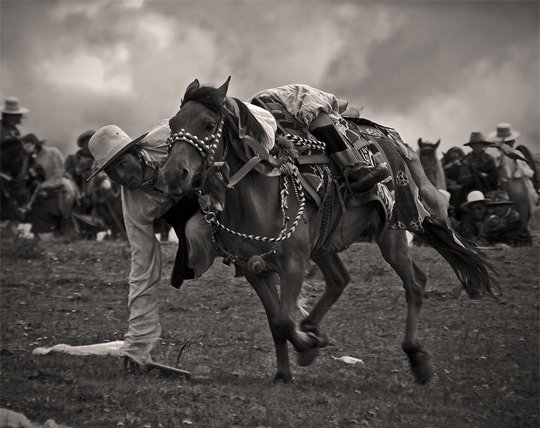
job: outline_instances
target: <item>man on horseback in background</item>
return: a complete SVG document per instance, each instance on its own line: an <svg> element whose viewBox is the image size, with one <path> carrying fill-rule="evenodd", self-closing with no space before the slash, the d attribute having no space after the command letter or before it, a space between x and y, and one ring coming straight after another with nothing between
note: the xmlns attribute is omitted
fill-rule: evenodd
<svg viewBox="0 0 540 428"><path fill-rule="evenodd" d="M497 125L497 129L489 135L491 141L491 146L499 150L501 154L497 159L498 167L504 169L513 171L513 177L509 177L509 173L499 177L499 187L506 191L506 186L508 181L513 178L518 179L522 179L526 186L530 196L532 205L536 205L538 200L538 196L534 188L532 181L534 174L533 166L529 165L528 161L522 152L518 151L514 147L516 140L520 135L518 131L513 131L511 125L507 123L501 123ZM505 161L512 163L514 165L505 165Z"/></svg>
<svg viewBox="0 0 540 428"><path fill-rule="evenodd" d="M12 138L20 138L20 132L18 128L24 116L29 110L19 105L19 100L14 97L10 97L5 100L4 104L0 110L2 113L2 118L0 139L2 144L6 140Z"/></svg>
<svg viewBox="0 0 540 428"><path fill-rule="evenodd" d="M469 141L463 145L471 147L472 151L470 152L462 159L460 171L458 178L458 183L462 186L458 206L464 201L467 195L474 190L480 191L484 194L497 188L498 175L495 160L492 156L484 151L491 144L482 132L472 132ZM461 212L457 214L460 216Z"/></svg>

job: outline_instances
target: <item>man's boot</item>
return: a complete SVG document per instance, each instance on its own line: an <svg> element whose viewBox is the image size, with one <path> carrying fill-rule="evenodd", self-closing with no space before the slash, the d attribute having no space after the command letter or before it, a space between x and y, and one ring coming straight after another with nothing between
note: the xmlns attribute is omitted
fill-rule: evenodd
<svg viewBox="0 0 540 428"><path fill-rule="evenodd" d="M334 160L340 170L345 182L354 193L360 193L368 191L380 182L389 176L389 172L385 165L381 164L373 166L357 158L349 144L345 140L346 137L340 133L329 116L325 114L321 114L312 123L310 127L310 131L313 135L326 144L327 152Z"/></svg>

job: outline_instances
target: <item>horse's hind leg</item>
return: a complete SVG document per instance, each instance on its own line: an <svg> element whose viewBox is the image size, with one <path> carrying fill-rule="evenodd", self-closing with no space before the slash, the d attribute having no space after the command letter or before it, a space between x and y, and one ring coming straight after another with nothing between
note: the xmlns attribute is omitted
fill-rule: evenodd
<svg viewBox="0 0 540 428"><path fill-rule="evenodd" d="M246 278L250 283L259 297L264 307L268 320L275 348L277 363L277 371L274 377L274 381L279 381L288 382L293 378L291 374L287 344L287 339L282 333L279 327L275 322L277 318L280 305L277 291L275 283L274 274L256 275L246 271Z"/></svg>
<svg viewBox="0 0 540 428"><path fill-rule="evenodd" d="M310 332L319 337L321 342L318 346L326 346L327 340L319 330L319 326L328 311L339 298L343 291L350 281L350 276L338 254L327 254L313 259L321 271L325 280L326 286L324 293L308 315L300 323L302 330Z"/></svg>
<svg viewBox="0 0 540 428"><path fill-rule="evenodd" d="M421 384L429 382L434 374L429 353L424 349L418 340L417 334L419 317L424 296L425 274L421 274L417 265L411 260L404 231L389 230L385 227L377 239L377 242L384 258L392 267L402 280L406 294L407 308L405 335L402 348L408 357L411 369L416 381Z"/></svg>

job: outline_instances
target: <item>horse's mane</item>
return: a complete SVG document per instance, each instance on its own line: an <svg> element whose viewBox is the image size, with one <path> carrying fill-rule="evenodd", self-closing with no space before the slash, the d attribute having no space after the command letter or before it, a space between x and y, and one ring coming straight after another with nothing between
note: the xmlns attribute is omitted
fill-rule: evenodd
<svg viewBox="0 0 540 428"><path fill-rule="evenodd" d="M231 111L226 108L222 101L222 97L216 88L209 86L202 86L185 94L184 98L181 102L181 108L187 101L195 101L200 103L213 112L223 114L226 118L226 129L223 131L233 130L238 137L238 129L235 123L238 120L233 120L237 117ZM250 111L244 102L236 98L232 98L238 106L240 123L244 126L247 133L258 141L262 141L266 134L262 126ZM226 131L223 135L227 135Z"/></svg>

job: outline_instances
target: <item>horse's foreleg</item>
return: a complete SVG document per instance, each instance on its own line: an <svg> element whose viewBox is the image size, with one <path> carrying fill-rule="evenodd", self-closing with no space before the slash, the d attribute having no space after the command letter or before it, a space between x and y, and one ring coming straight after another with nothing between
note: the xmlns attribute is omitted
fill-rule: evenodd
<svg viewBox="0 0 540 428"><path fill-rule="evenodd" d="M275 274L257 275L247 272L246 277L258 295L264 307L268 320L275 348L277 363L277 371L274 377L274 381L280 381L287 382L292 379L286 338L282 333L275 321L277 317L279 309L279 296L277 292L275 281Z"/></svg>
<svg viewBox="0 0 540 428"><path fill-rule="evenodd" d="M421 384L429 382L433 375L433 370L430 355L423 347L420 343L417 335L419 318L424 296L424 290L423 288L425 279L421 274L417 280L415 270L420 269L411 260L404 231L397 231L384 229L381 233L377 240L379 247L384 258L392 267L402 280L406 294L407 308L407 313L404 340L402 344L402 348L408 357L411 369L416 381Z"/></svg>
<svg viewBox="0 0 540 428"><path fill-rule="evenodd" d="M278 314L275 321L282 334L287 338L298 352L304 352L316 347L317 343L316 339L310 334L303 331L298 328L294 320L293 315L298 306L298 298L304 279L304 271L307 260L298 255L289 254L284 260L279 272L280 278L280 305Z"/></svg>

